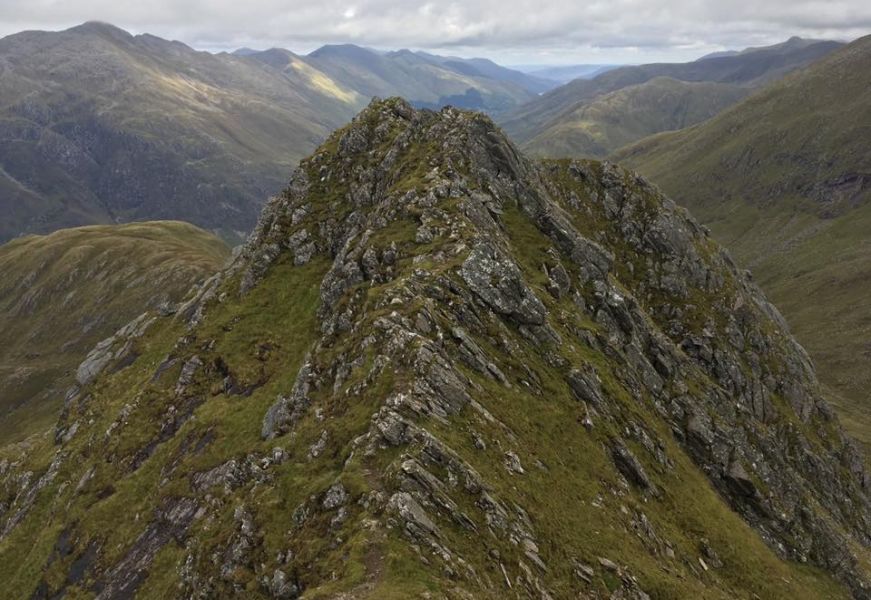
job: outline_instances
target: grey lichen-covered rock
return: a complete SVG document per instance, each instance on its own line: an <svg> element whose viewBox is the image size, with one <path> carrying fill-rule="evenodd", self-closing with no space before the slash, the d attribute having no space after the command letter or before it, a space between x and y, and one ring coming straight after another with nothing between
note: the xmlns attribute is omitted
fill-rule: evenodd
<svg viewBox="0 0 871 600"><path fill-rule="evenodd" d="M300 368L289 396L281 396L269 409L264 418L261 433L262 437L268 439L284 431L290 425L301 418L310 403L308 396L311 384L312 372L310 363L307 359Z"/></svg>
<svg viewBox="0 0 871 600"><path fill-rule="evenodd" d="M525 472L523 468L520 460L517 454L512 451L508 451L510 452L506 452L504 462L505 466L510 472L518 474L522 474Z"/></svg>
<svg viewBox="0 0 871 600"><path fill-rule="evenodd" d="M270 582L270 590L272 597L281 600L291 600L299 597L300 590L296 584L289 580L287 575L281 569L276 569Z"/></svg>
<svg viewBox="0 0 871 600"><path fill-rule="evenodd" d="M135 364L118 386L83 385L72 396L55 466L28 471L18 462L0 468L0 523L14 549L18 532L41 531L37 518L51 523L75 513L68 545L84 557L90 540L104 544L78 586L56 573L74 560L48 542L43 571L28 570L49 596L87 585L92 593L134 594L157 560L181 562L158 581L185 597L426 597L488 598L811 597L816 594L868 596L869 575L861 559L871 542L871 515L862 461L823 400L811 365L764 297L695 222L645 181L612 164L580 161L530 162L483 116L448 108L434 114L392 99L375 102L296 171L285 193L269 201L254 232L233 265L201 289L150 342L148 364ZM119 540L86 515L108 509L140 538ZM161 338L167 331L182 332L173 344ZM129 490L149 490L132 503Z"/></svg>
<svg viewBox="0 0 871 600"><path fill-rule="evenodd" d="M348 500L348 494L344 487L341 483L335 483L326 492L322 501L322 507L326 510L333 510L342 506Z"/></svg>
<svg viewBox="0 0 871 600"><path fill-rule="evenodd" d="M604 408L606 402L602 392L600 379L592 367L586 367L582 369L574 369L567 374L567 382L572 392L578 399L600 408Z"/></svg>
<svg viewBox="0 0 871 600"><path fill-rule="evenodd" d="M643 466L631 451L620 441L616 441L612 444L611 455L617 468L630 482L644 490L656 494L658 491L647 474Z"/></svg>
<svg viewBox="0 0 871 600"><path fill-rule="evenodd" d="M175 387L175 391L176 395L183 395L193 381L196 374L204 364L198 355L195 355L185 362L183 366Z"/></svg>
<svg viewBox="0 0 871 600"><path fill-rule="evenodd" d="M87 356L76 371L76 380L80 386L88 385L105 369L111 364L125 361L135 357L133 346L133 341L137 338L141 337L154 322L155 318L148 313L144 313L123 327L115 334L99 343Z"/></svg>
<svg viewBox="0 0 871 600"><path fill-rule="evenodd" d="M435 537L439 536L438 528L420 504L415 500L411 494L404 492L397 492L390 499L388 503L388 509L396 514L402 522L405 528L411 536L416 537L431 536Z"/></svg>
<svg viewBox="0 0 871 600"><path fill-rule="evenodd" d="M461 273L464 280L475 293L493 310L512 319L521 324L541 325L545 323L546 310L543 304L527 286L518 268L513 261L493 244L488 242L482 242L474 248L462 266Z"/></svg>

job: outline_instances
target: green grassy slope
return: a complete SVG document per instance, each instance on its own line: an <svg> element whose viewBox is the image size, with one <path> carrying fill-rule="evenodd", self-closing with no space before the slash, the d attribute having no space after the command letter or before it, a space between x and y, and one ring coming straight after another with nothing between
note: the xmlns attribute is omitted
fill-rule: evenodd
<svg viewBox="0 0 871 600"><path fill-rule="evenodd" d="M712 82L749 87L756 87L781 77L792 70L805 66L843 45L836 42L823 42L794 38L784 43L769 47L749 49L736 55L700 59L689 63L665 63L623 67L608 71L590 80L576 80L549 92L534 100L500 117L500 123L509 135L522 145L550 131L555 140L550 143L552 149L583 152L587 150L586 144L573 145L570 132L580 126L572 122L591 116L583 110L599 98L630 86L637 86L658 77L666 77L685 82ZM666 122L652 121L637 133L644 135L644 131L662 131L670 129L667 110L658 117ZM720 99L717 106L724 106L729 103ZM726 101L730 95L733 102L737 98L729 92ZM610 125L606 120L601 127ZM724 86L723 91L732 89ZM708 88L708 95L714 88Z"/></svg>
<svg viewBox="0 0 871 600"><path fill-rule="evenodd" d="M683 82L666 77L658 77L644 83L626 87L599 97L589 103L576 107L523 144L522 148L531 155L546 157L586 156L591 157L603 157L627 144L661 131L682 129L710 118L748 95L750 90L740 85L703 82Z"/></svg>
<svg viewBox="0 0 871 600"><path fill-rule="evenodd" d="M176 302L188 292L191 286L217 271L227 259L229 250L219 239L193 226L178 222L149 222L115 226L93 226L63 230L44 236L28 236L0 245L0 332L3 342L0 352L0 440L21 439L55 421L65 388L72 384L75 369L94 345L140 314L165 302Z"/></svg>
<svg viewBox="0 0 871 600"><path fill-rule="evenodd" d="M616 153L613 158L641 171L706 223L742 264L752 269L757 279L786 315L794 331L818 363L820 377L836 394L852 433L868 444L871 440L871 305L866 301L871 287L871 155L867 150L871 135L871 37L864 37L812 66L768 87L710 121L682 131L653 136Z"/></svg>

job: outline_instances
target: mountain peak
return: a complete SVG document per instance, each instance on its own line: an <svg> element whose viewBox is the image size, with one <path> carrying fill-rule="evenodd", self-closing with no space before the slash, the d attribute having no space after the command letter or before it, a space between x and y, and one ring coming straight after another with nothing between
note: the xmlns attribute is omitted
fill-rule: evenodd
<svg viewBox="0 0 871 600"><path fill-rule="evenodd" d="M42 465L4 464L0 476L11 490L0 539L24 552L46 522L44 547L54 569L32 584L51 597L74 585L105 598L131 597L146 579L184 595L297 597L421 597L435 589L473 598L532 597L827 597L865 589L869 582L851 548L871 535L871 520L860 456L846 441L821 396L811 364L762 294L693 220L643 179L613 164L588 161L530 161L484 116L448 107L433 113L393 98L373 102L296 169L285 192L268 202L256 229L235 262L166 313L141 317L95 348L80 368L82 385L70 391L56 434L57 452L41 452ZM69 517L63 532L49 517L59 505ZM826 572L798 567L784 559L815 565Z"/></svg>
<svg viewBox="0 0 871 600"><path fill-rule="evenodd" d="M405 99L393 98L382 100L376 98L344 128L333 134L328 142L303 163L295 176L318 188L322 187L341 200L332 208L343 211L351 209L344 194L359 195L362 191L348 192L347 187L351 170L364 168L368 171L378 164L385 171L378 184L381 192L385 193L387 188L407 192L440 179L438 164L449 173L455 174L460 165L486 177L494 173L506 178L510 174L519 179L529 168L529 164L490 119L482 114L446 107L439 111L415 110ZM415 145L414 156L401 160L405 153L400 146L405 143ZM352 205L358 204L359 198L351 201Z"/></svg>
<svg viewBox="0 0 871 600"><path fill-rule="evenodd" d="M822 40L818 39L804 38L797 36L793 36L785 41L775 44L767 46L745 48L739 55L761 52L761 53L782 52L786 53L791 52L799 52L807 48L818 45L825 46L831 50L839 47L843 45L842 43L829 40Z"/></svg>
<svg viewBox="0 0 871 600"><path fill-rule="evenodd" d="M327 44L311 52L308 56L315 58L334 57L369 57L376 53L369 49L353 44Z"/></svg>
<svg viewBox="0 0 871 600"><path fill-rule="evenodd" d="M389 52L387 56L396 56L405 57L412 56L410 57L420 58L418 53L406 48L402 48L397 50Z"/></svg>
<svg viewBox="0 0 871 600"><path fill-rule="evenodd" d="M116 26L109 23L94 20L85 22L80 25L71 28L67 31L84 34L97 35L119 39L133 39L132 34Z"/></svg>
<svg viewBox="0 0 871 600"><path fill-rule="evenodd" d="M292 52L282 48L273 48L261 51L254 51L244 54L235 54L244 58L253 58L259 61L277 68L284 68L297 56Z"/></svg>
<svg viewBox="0 0 871 600"><path fill-rule="evenodd" d="M529 162L487 117L448 107L438 112L413 110L404 100L376 100L299 168L286 193L268 206L237 267L243 294L253 293L283 254L297 266L325 260L330 265L320 285L320 337L289 394L275 401L262 422L263 437L276 440L298 430L314 400L311 385L335 369L330 348L344 339L377 330L374 354L385 353L396 379L358 447L368 455L383 446L403 448L416 476L397 463L397 489L384 506L412 543L431 548L442 540L451 517L437 509L441 483L421 487L411 481L431 480L438 469L415 451L418 443L447 458L456 477L475 472L460 446L451 446L431 420L445 418L475 430L469 407L501 396L531 399L568 390L592 429L605 457L643 498L676 493L668 473L679 456L688 456L729 504L777 553L832 569L832 563L787 533L796 525L779 507L818 501L824 508L805 523L805 535L815 537L852 502L860 502L859 520L840 521L861 537L871 526L860 458L838 429L830 435L832 414L820 395L808 357L789 336L780 315L695 222L642 179L611 164L584 161ZM816 423L821 463L796 462L773 448L789 442L769 430L773 423ZM852 566L834 569L835 576L856 590L867 583L849 555L847 538L825 537L824 546ZM535 461L540 442L527 437L523 442L499 442L506 452L506 468L519 474ZM644 403L675 402L638 422L617 398L624 392ZM498 409L497 428L524 430L501 409L487 403L487 411ZM586 333L567 324L568 314L584 315L596 324ZM536 547L554 534L524 528ZM833 494L829 477L843 468L850 472ZM472 523L496 518L485 510L462 516ZM600 353L618 362L601 370L592 366ZM647 438L650 452L642 458L629 447ZM483 547L463 550L464 561L487 554ZM542 360L541 372L524 374L522 365ZM671 442L655 433L663 425L678 437ZM586 349L581 360L567 350L577 344ZM362 350L341 342L344 351L356 356ZM528 560L548 563L536 550ZM636 434L617 433L630 422ZM543 385L546 372L560 383Z"/></svg>

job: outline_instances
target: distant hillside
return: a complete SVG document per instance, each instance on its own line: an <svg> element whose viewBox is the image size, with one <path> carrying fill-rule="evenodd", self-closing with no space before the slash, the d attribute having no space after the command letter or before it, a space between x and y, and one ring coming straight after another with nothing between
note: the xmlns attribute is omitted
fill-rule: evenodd
<svg viewBox="0 0 871 600"><path fill-rule="evenodd" d="M556 86L556 82L504 67L487 59L450 57L406 50L383 53L351 44L324 46L303 57L288 50L275 48L259 52L246 48L236 50L233 54L252 58L287 72L311 70L326 74L357 94L361 100L367 102L373 97L399 95L416 104L432 104L440 107L452 97L459 97L469 93L483 98L477 109L487 112L497 112L515 107Z"/></svg>
<svg viewBox="0 0 871 600"><path fill-rule="evenodd" d="M635 131L642 136L671 129L675 122L682 121L685 126L708 117L743 96L735 91L734 86L756 87L777 79L797 68L803 67L842 46L839 42L809 41L794 38L786 42L771 47L752 49L733 55L711 57L687 63L668 63L621 67L587 80L579 79L549 92L531 102L500 117L500 123L509 135L531 152L559 149L566 156L589 156L602 157L617 147L590 144L588 136L577 136L577 130L602 130L604 138L620 139L628 130L620 131L622 119L635 117L619 112L594 110L600 117L589 123L590 114L585 108L608 94L632 86L637 86L661 77L686 82L708 82L726 84L719 89L725 94L717 99L712 98L714 88L686 86L669 94L662 94L662 84L655 85L651 90L638 92L638 98L656 98L657 105L646 113L647 121L644 127L635 127ZM697 109L688 111L686 104L694 105ZM590 152L591 147L598 151Z"/></svg>
<svg viewBox="0 0 871 600"><path fill-rule="evenodd" d="M770 86L708 122L683 131L654 136L618 152L614 158L643 172L710 226L716 236L736 254L740 262L752 269L758 281L785 313L796 334L817 361L821 379L839 396L853 433L871 444L871 304L867 301L871 290L871 152L871 35L854 42L817 63Z"/></svg>
<svg viewBox="0 0 871 600"><path fill-rule="evenodd" d="M528 101L553 84L481 59L459 59L402 51L385 55L354 46L327 46L305 57L280 49L257 51L249 49L215 55L149 35L134 36L108 24L88 23L62 32L25 32L0 39L0 243L23 233L43 233L70 226L149 219L178 219L192 222L234 242L243 239L254 223L265 198L281 189L287 173L331 131L344 124L374 96L402 95L419 106L438 106L452 102L490 112L504 111Z"/></svg>
<svg viewBox="0 0 871 600"><path fill-rule="evenodd" d="M554 122L546 129L525 143L524 149L533 155L546 157L585 156L604 156L627 144L663 130L676 130L708 119L749 94L749 88L733 84L702 82L684 82L666 77L657 77L641 84L629 86L599 97L587 104L580 105Z"/></svg>
<svg viewBox="0 0 871 600"><path fill-rule="evenodd" d="M3 341L0 347L0 442L18 439L55 421L66 388L74 382L75 368L96 344L142 313L182 299L194 284L217 271L228 258L229 250L219 239L191 225L177 222L150 222L116 226L94 226L62 230L46 236L27 236L0 246L0 335Z"/></svg>
<svg viewBox="0 0 871 600"><path fill-rule="evenodd" d="M25 32L0 39L0 242L24 232L47 232L61 227L132 220L173 218L189 221L237 240L252 227L264 198L281 188L286 172L331 130L346 121L359 107L353 92L311 70L289 76L249 59L225 54L217 56L149 35L133 36L108 24L90 23L62 32Z"/></svg>
<svg viewBox="0 0 871 600"><path fill-rule="evenodd" d="M508 82L518 85L526 90L537 94L557 87L556 82L546 77L541 77L534 73L528 73L516 69L504 67L488 59L478 58L444 57L423 52L415 52L417 56L434 61L438 64L477 77L486 77L497 81Z"/></svg>
<svg viewBox="0 0 871 600"><path fill-rule="evenodd" d="M734 56L740 53L740 51L734 50L727 50L725 51L713 52L703 56L699 60L703 60L711 58L718 58L723 57Z"/></svg>
<svg viewBox="0 0 871 600"><path fill-rule="evenodd" d="M328 45L313 52L305 58L310 64L369 99L373 97L400 96L417 105L431 105L437 107L450 103L452 99L469 95L480 99L470 108L495 113L514 108L534 98L539 92L552 88L553 84L497 65L483 59L460 59L402 50L383 54L354 45Z"/></svg>

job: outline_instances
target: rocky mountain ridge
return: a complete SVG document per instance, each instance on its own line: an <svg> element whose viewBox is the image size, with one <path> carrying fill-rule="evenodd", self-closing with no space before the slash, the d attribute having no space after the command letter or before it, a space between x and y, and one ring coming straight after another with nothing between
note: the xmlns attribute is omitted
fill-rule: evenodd
<svg viewBox="0 0 871 600"><path fill-rule="evenodd" d="M871 364L867 341L871 336L871 314L865 301L871 276L871 255L868 232L871 227L871 155L865 150L871 137L871 36L865 36L814 64L770 86L705 123L682 131L653 136L617 152L612 159L639 170L712 230L714 236L752 271L757 281L788 318L797 337L813 356L830 396L836 401L849 431L867 445L871 444L871 411L868 404Z"/></svg>
<svg viewBox="0 0 871 600"><path fill-rule="evenodd" d="M204 284L169 316L147 316L98 350L112 356L68 394L64 416L50 438L0 462L0 570L11 591L40 598L83 591L101 598L143 597L432 598L869 597L866 555L871 525L863 463L819 393L812 366L775 309L702 228L643 179L612 164L581 161L530 162L483 116L447 108L435 114L395 99L375 102L299 166L285 192L268 203L245 249L231 267ZM129 347L137 353L132 362L113 349Z"/></svg>

